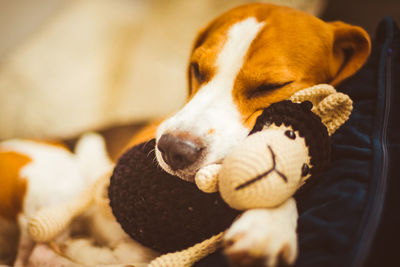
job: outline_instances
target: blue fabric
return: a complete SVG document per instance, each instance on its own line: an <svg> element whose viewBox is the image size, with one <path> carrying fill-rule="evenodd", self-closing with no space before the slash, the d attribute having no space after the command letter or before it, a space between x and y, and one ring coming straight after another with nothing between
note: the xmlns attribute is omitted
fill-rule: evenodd
<svg viewBox="0 0 400 267"><path fill-rule="evenodd" d="M333 137L333 158L331 166L319 179L319 183L313 188L307 192L303 192L298 198L300 212L299 225L299 232L300 254L295 266L356 266L393 266L394 259L383 255L376 257L378 247L384 250L389 244L376 245L377 239L384 239L380 242L385 244L383 233L393 233L395 229L392 221L385 222L387 227L382 228L383 217L388 206L397 207L400 203L398 193L395 198L389 199L388 186L392 182L391 190L396 191L400 189L400 183L394 183L396 176L391 166L396 165L395 153L398 153L399 136L399 125L395 113L400 111L398 106L400 103L398 82L399 78L393 74L393 65L398 72L399 62L392 61L393 52L398 57L399 48L398 29L390 18L386 18L380 23L373 45L373 50L367 64L353 77L341 85L338 89L350 95L354 103L354 110L349 120ZM385 260L389 265L382 264ZM397 167L397 176L400 174Z"/></svg>
<svg viewBox="0 0 400 267"><path fill-rule="evenodd" d="M398 243L400 239L400 215L399 211L400 201L400 196L399 192L400 186L400 162L399 158L400 152L400 118L399 120L400 111L400 32L396 25L392 25L392 33L392 39L388 45L386 57L386 81L381 80L381 83L385 83L389 88L386 93L388 101L386 101L385 106L388 117L387 121L388 125L386 139L388 156L387 158L388 162L387 171L388 178L383 208L380 223L377 229L373 244L370 251L370 255L366 262L366 266L394 266L399 265L397 256L398 250ZM391 34L388 31L387 35Z"/></svg>

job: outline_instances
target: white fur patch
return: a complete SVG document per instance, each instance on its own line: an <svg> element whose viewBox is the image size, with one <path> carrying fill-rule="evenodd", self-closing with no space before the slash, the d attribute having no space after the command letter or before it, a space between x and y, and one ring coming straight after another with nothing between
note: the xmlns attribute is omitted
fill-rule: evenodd
<svg viewBox="0 0 400 267"><path fill-rule="evenodd" d="M99 135L91 134L83 137L79 142L77 149L78 156L63 148L27 140L14 139L0 143L0 150L5 151L13 151L28 156L32 161L23 167L20 171L20 176L28 179L28 187L27 194L24 201L24 208L23 212L26 217L32 216L40 208L63 202L71 199L77 195L96 179L111 169L112 165L108 160L104 145L104 141ZM90 167L94 170L89 171Z"/></svg>
<svg viewBox="0 0 400 267"><path fill-rule="evenodd" d="M186 169L179 171L172 171L162 158L160 153L156 148L156 156L162 168L172 174L177 175L186 180L192 180L195 173L198 169L208 164L220 162L234 145L245 138L249 130L241 123L241 116L235 103L232 95L232 91L236 77L243 64L245 56L251 44L265 23L258 22L255 18L250 17L233 25L227 32L227 39L216 61L216 74L211 81L201 87L194 97L175 115L160 125L157 134L157 141L163 133L179 131L178 132L186 131L197 137L201 138L205 146L205 154L203 159ZM215 129L214 134L208 134L209 129Z"/></svg>

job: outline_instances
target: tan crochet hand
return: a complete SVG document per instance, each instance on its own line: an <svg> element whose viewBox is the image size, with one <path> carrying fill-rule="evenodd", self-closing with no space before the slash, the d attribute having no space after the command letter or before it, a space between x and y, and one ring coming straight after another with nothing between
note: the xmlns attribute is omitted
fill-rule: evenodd
<svg viewBox="0 0 400 267"><path fill-rule="evenodd" d="M198 188L204 192L209 193L213 193L218 191L218 172L219 174L221 168L221 164L211 164L199 170L196 174L195 178L195 182Z"/></svg>

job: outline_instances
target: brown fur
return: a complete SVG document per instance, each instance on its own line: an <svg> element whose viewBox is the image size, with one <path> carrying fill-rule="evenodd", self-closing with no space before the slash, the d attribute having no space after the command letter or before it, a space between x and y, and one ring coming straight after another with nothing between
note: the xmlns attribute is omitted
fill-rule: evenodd
<svg viewBox="0 0 400 267"><path fill-rule="evenodd" d="M27 164L32 160L30 158L24 155L19 154L15 152L0 152L0 216L8 220L16 221L18 213L22 212L23 206L23 202L25 194L27 190L27 182L24 178L20 176L20 170Z"/></svg>
<svg viewBox="0 0 400 267"><path fill-rule="evenodd" d="M161 119L153 122L149 124L142 129L137 133L134 136L127 145L124 150L119 153L119 156L121 156L123 152L127 150L129 148L139 144L143 142L149 141L151 139L155 137L158 126L162 123L163 119Z"/></svg>

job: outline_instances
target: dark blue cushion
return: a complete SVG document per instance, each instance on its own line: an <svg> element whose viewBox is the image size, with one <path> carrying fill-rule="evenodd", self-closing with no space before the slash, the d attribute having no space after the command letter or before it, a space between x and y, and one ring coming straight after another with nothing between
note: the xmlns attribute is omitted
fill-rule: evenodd
<svg viewBox="0 0 400 267"><path fill-rule="evenodd" d="M400 135L399 113L400 95L399 88L400 74L400 62L399 58L400 46L399 30L391 18L385 18L378 27L371 55L366 65L354 76L342 84L338 89L350 95L354 102L354 110L349 120L333 137L333 158L331 166L319 179L318 184L312 189L302 193L298 198L300 215L299 220L299 236L300 252L296 266L355 266L394 266L397 246L386 242L400 240L400 214L399 210L400 200L400 176L399 161L395 155L399 153Z"/></svg>

